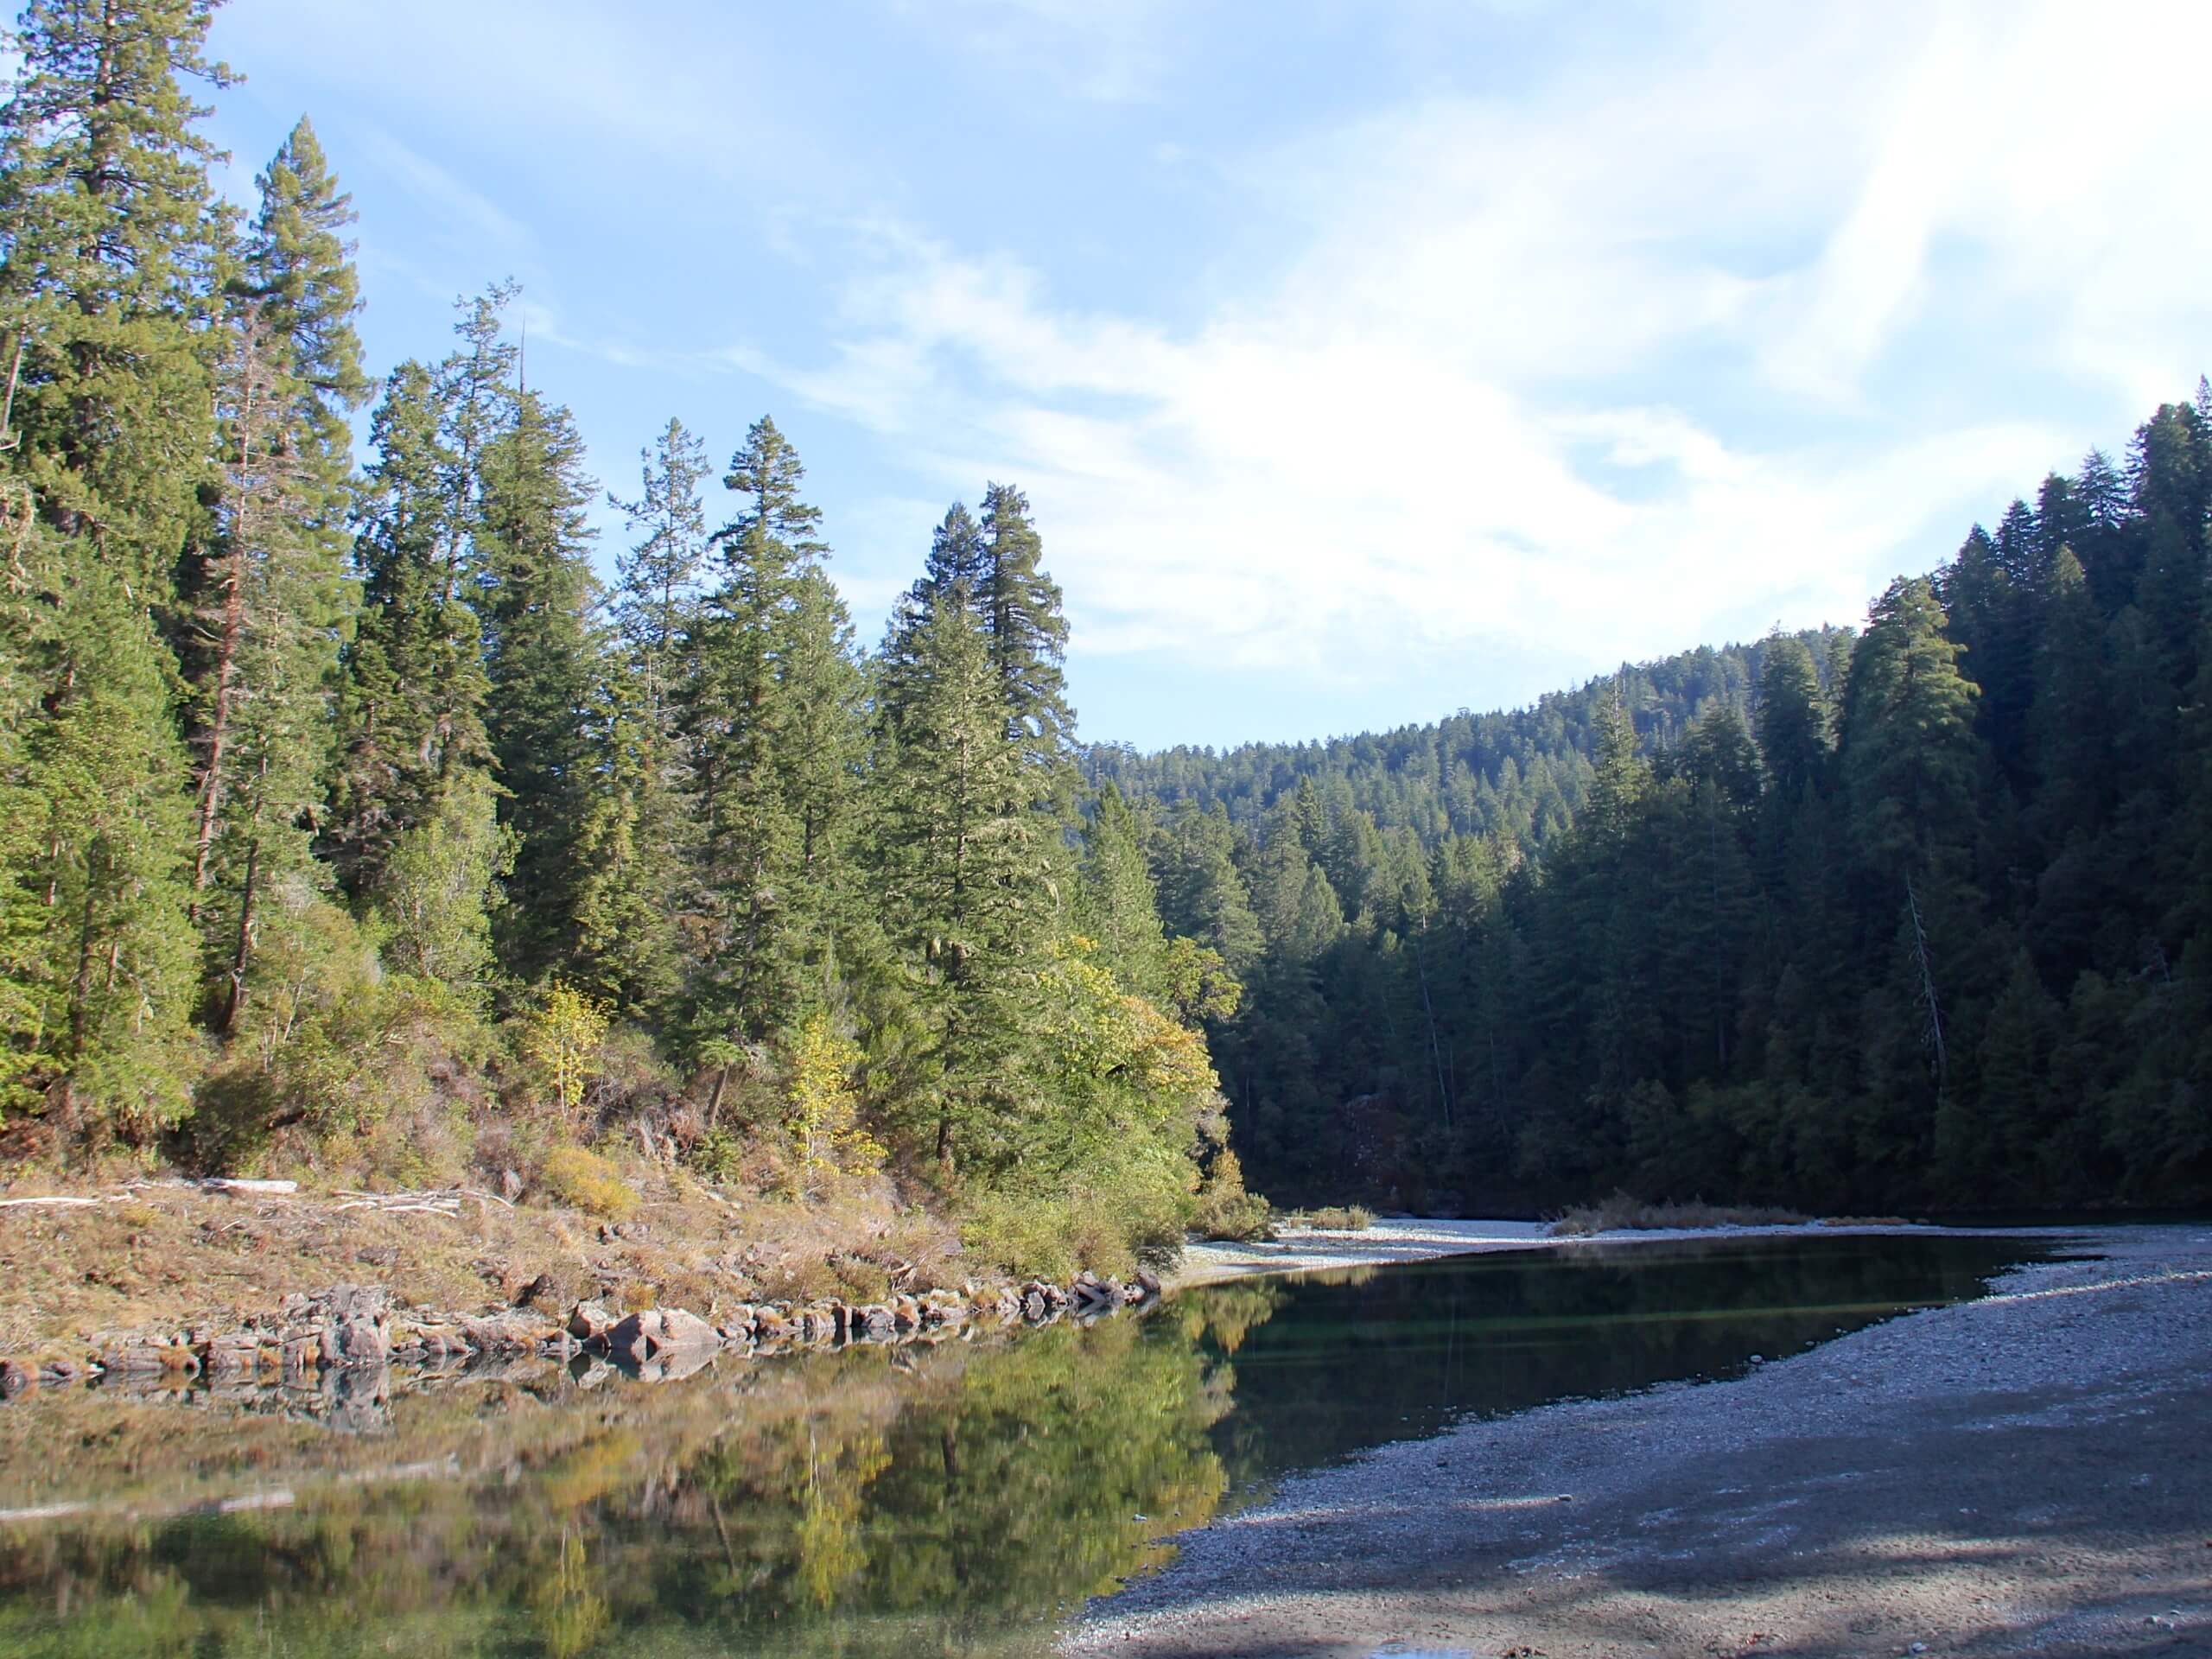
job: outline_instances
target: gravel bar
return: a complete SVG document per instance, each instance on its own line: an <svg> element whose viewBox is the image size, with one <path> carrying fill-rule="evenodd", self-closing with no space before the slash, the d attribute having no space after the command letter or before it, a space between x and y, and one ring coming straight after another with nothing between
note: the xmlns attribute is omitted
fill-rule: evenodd
<svg viewBox="0 0 2212 1659"><path fill-rule="evenodd" d="M1066 1654L1458 1656L1565 1659L1619 1655L2212 1655L2212 1227L2135 1225L2037 1235L2065 1242L2066 1258L2011 1271L1982 1299L1883 1322L1726 1382L1673 1384L1620 1399L1569 1402L1373 1451L1352 1463L1287 1480L1268 1503L1185 1535L1173 1565L1091 1606L1060 1644Z"/></svg>

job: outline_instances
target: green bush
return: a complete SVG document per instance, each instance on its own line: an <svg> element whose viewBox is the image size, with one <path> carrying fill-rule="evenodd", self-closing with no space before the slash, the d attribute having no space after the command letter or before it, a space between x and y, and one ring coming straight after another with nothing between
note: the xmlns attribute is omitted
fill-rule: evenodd
<svg viewBox="0 0 2212 1659"><path fill-rule="evenodd" d="M1648 1203L1622 1191L1600 1203L1571 1208L1550 1224L1549 1231L1555 1236L1586 1236L1609 1230L1700 1230L1730 1226L1794 1225L1804 1224L1808 1218L1797 1211L1772 1207L1718 1206L1694 1200L1686 1203Z"/></svg>
<svg viewBox="0 0 2212 1659"><path fill-rule="evenodd" d="M634 1212L640 1200L637 1192L607 1160L578 1146L561 1146L547 1154L538 1172L539 1184L548 1195L563 1204L611 1220L624 1220Z"/></svg>
<svg viewBox="0 0 2212 1659"><path fill-rule="evenodd" d="M1202 1238L1247 1242L1263 1240L1272 1236L1271 1207L1264 1197L1247 1192L1243 1185L1240 1161L1234 1152L1224 1147L1217 1153L1200 1189L1192 1222L1192 1228Z"/></svg>
<svg viewBox="0 0 2212 1659"><path fill-rule="evenodd" d="M709 1128L692 1144L685 1156L690 1166L707 1180L727 1185L739 1179L743 1172L747 1149L743 1137L718 1127Z"/></svg>
<svg viewBox="0 0 2212 1659"><path fill-rule="evenodd" d="M1330 1232L1363 1231L1371 1227L1376 1220L1374 1213L1363 1205L1355 1205L1345 1206L1329 1206L1291 1212L1281 1217L1282 1225L1309 1230Z"/></svg>
<svg viewBox="0 0 2212 1659"><path fill-rule="evenodd" d="M1190 1200L1176 1181L1143 1179L1152 1172L1128 1166L1110 1173L1115 1179L1094 1181L1058 1198L993 1192L975 1196L961 1207L960 1229L965 1251L974 1260L1014 1273L1064 1281L1080 1268L1113 1275L1133 1272L1141 1259L1167 1259L1179 1247L1190 1215Z"/></svg>

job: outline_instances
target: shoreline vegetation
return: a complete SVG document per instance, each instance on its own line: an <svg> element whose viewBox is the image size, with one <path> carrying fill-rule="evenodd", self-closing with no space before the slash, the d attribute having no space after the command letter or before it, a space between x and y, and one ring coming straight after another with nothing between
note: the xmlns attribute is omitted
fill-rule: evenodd
<svg viewBox="0 0 2212 1659"><path fill-rule="evenodd" d="M578 1304L601 1304L615 1312L682 1308L713 1325L730 1325L742 1309L768 1306L789 1318L812 1308L827 1331L836 1309L947 1298L998 1307L1009 1284L1049 1283L1048 1309L1074 1306L1078 1287L1117 1280L1069 1256L1049 1275L1011 1274L964 1251L957 1231L930 1213L849 1204L827 1209L778 1198L738 1205L672 1165L614 1219L521 1189L514 1199L472 1187L388 1192L308 1191L285 1181L142 1180L115 1187L1 1199L0 1355L36 1372L60 1362L82 1374L88 1357L118 1344L171 1346L177 1332L200 1332L188 1346L203 1350L217 1333L280 1325L279 1310L334 1286L360 1284L419 1323L453 1326L473 1320L564 1328ZM1119 1274L1130 1284L1158 1282L1134 1262Z"/></svg>

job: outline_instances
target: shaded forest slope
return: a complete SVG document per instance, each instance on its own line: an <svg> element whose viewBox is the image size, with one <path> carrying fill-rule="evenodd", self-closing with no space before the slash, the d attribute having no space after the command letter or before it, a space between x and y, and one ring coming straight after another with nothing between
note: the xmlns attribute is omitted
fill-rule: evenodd
<svg viewBox="0 0 2212 1659"><path fill-rule="evenodd" d="M1928 578L1899 578L1872 602L1865 629L1785 637L1637 666L1528 709L1307 745L1086 755L1091 774L1137 798L1168 926L1217 948L1249 988L1241 1012L1212 1033L1239 1145L1253 1179L1285 1200L1363 1198L1433 1207L1552 1205L1621 1185L1648 1198L1744 1198L1857 1208L2204 1202L2212 1196L2212 671L2207 671L2207 505L2212 496L2212 395L2158 409L2117 463L2098 452L2011 506Z"/></svg>

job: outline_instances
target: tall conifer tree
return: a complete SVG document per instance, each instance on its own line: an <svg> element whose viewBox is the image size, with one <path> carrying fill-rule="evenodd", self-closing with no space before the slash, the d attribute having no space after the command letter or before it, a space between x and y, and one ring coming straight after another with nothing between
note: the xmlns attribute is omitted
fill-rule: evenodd
<svg viewBox="0 0 2212 1659"><path fill-rule="evenodd" d="M977 574L973 602L979 610L1007 713L1008 737L1019 746L1039 798L1057 794L1075 719L1065 698L1062 664L1068 633L1059 588L1041 568L1042 544L1024 493L1010 485L992 484L985 493L979 551L973 555Z"/></svg>
<svg viewBox="0 0 2212 1659"><path fill-rule="evenodd" d="M594 799L594 756L590 731L600 673L593 614L599 591L589 564L588 505L600 492L584 473L583 448L569 412L526 391L516 397L513 423L484 448L475 556L486 636L486 731L501 790L500 821L517 838L511 897L495 919L504 967L528 983L569 964L577 945L576 915L587 877L579 841Z"/></svg>
<svg viewBox="0 0 2212 1659"><path fill-rule="evenodd" d="M359 303L348 247L340 234L352 217L304 121L261 177L262 198L223 327L227 344L218 379L222 459L215 516L191 584L188 664L194 681L195 826L192 859L193 910L208 944L215 1024L229 1031L242 1008L270 889L321 879L309 842L325 798L340 633L355 600L345 580L352 468L347 416L365 395L352 319Z"/></svg>
<svg viewBox="0 0 2212 1659"><path fill-rule="evenodd" d="M716 537L721 576L692 638L692 673L683 695L700 833L699 871L703 921L691 1000L697 1040L779 1042L794 1032L808 1002L822 996L829 947L819 908L849 794L851 757L857 753L858 690L842 609L821 571L820 511L800 499L804 466L771 418L753 424L723 481L742 501L736 517Z"/></svg>
<svg viewBox="0 0 2212 1659"><path fill-rule="evenodd" d="M1007 1137L1007 1118L1021 1100L1022 1001L1037 952L1054 931L1040 821L1020 800L1021 754L1007 732L1000 678L969 605L940 603L914 632L912 696L888 713L880 855L895 938L912 967L931 1036L931 1079L915 1104L917 1132L948 1182L967 1165L988 1169Z"/></svg>
<svg viewBox="0 0 2212 1659"><path fill-rule="evenodd" d="M188 0L118 8L76 0L37 0L22 16L16 86L0 118L0 344L10 392L4 410L9 567L0 681L10 698L0 795L0 846L10 849L4 902L8 1073L72 1132L144 1135L186 1112L194 1060L186 1038L197 975L185 879L191 836L172 698L178 668L163 632L176 565L196 524L212 448L211 312L222 217L207 188L208 145L183 81L227 79L203 54L212 5Z"/></svg>

